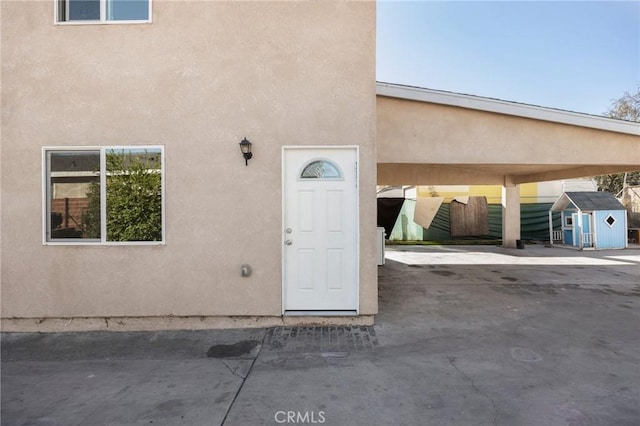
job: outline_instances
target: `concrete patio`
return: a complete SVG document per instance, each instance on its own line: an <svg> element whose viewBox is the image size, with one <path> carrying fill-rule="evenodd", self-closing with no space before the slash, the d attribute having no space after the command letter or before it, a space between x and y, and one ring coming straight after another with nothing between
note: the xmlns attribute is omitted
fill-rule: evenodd
<svg viewBox="0 0 640 426"><path fill-rule="evenodd" d="M388 247L386 265L379 267L380 311L374 327L319 327L128 333L6 334L2 335L2 425L243 425L307 423L345 425L635 425L640 421L640 249L590 252L528 245L525 250L480 246Z"/></svg>

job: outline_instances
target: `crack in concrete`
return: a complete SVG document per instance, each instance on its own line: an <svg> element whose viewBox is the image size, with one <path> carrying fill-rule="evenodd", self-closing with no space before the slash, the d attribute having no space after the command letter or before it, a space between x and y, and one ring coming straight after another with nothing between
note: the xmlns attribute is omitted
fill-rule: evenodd
<svg viewBox="0 0 640 426"><path fill-rule="evenodd" d="M244 380L248 376L244 376L240 374L239 374L230 367L224 360L220 359L218 360L234 375Z"/></svg>
<svg viewBox="0 0 640 426"><path fill-rule="evenodd" d="M79 426L90 424L88 421L98 411L104 407L98 403L98 406L94 409L76 425ZM120 401L124 395L131 387L130 385L126 385L112 395L111 397L116 399L116 401Z"/></svg>
<svg viewBox="0 0 640 426"><path fill-rule="evenodd" d="M260 355L263 347L269 330L267 328L264 333L261 341L256 355L254 359L253 359L245 377L240 376L233 372L227 364L223 362L224 365L235 375L242 378L242 381L234 397L226 411L222 421L220 425L224 426L225 423L233 407L241 392L246 381L250 375L252 371L254 366Z"/></svg>
<svg viewBox="0 0 640 426"><path fill-rule="evenodd" d="M472 388L476 392L491 402L494 414L492 423L497 426L498 424L497 419L499 414L494 399L479 389L474 380L465 373L455 364L457 358L453 356L448 356L447 358L449 363L463 378L469 382Z"/></svg>
<svg viewBox="0 0 640 426"><path fill-rule="evenodd" d="M614 391L611 391L604 396L600 397L596 397L588 399L575 399L569 401L571 402L590 403L599 402L611 398L616 397L620 393L624 391L634 390L634 388L629 386L624 386Z"/></svg>

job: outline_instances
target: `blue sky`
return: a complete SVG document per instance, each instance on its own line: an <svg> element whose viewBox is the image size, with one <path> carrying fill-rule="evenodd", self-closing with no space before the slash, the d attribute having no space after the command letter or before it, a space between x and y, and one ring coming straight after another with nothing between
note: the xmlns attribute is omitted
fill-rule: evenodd
<svg viewBox="0 0 640 426"><path fill-rule="evenodd" d="M592 114L602 115L611 105L611 101L622 96L625 91L634 92L640 85L640 1L414 1L377 1L377 80L501 99Z"/></svg>

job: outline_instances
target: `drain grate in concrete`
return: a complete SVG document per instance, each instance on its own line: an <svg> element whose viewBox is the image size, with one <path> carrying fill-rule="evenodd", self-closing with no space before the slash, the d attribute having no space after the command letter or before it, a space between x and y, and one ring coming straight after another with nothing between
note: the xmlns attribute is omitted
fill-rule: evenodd
<svg viewBox="0 0 640 426"><path fill-rule="evenodd" d="M284 352L310 352L337 353L373 350L379 343L378 337L373 326L342 327L324 326L311 326L309 327L279 327L269 329L265 338L264 347L273 350Z"/></svg>

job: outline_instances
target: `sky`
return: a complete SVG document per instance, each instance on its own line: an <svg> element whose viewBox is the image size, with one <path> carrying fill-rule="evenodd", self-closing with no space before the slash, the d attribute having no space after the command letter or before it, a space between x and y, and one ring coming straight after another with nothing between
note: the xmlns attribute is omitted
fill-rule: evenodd
<svg viewBox="0 0 640 426"><path fill-rule="evenodd" d="M377 5L377 81L401 84L468 94L591 114L602 115L611 107L612 101L621 97L626 92L635 92L640 86L640 1L379 1Z"/></svg>

